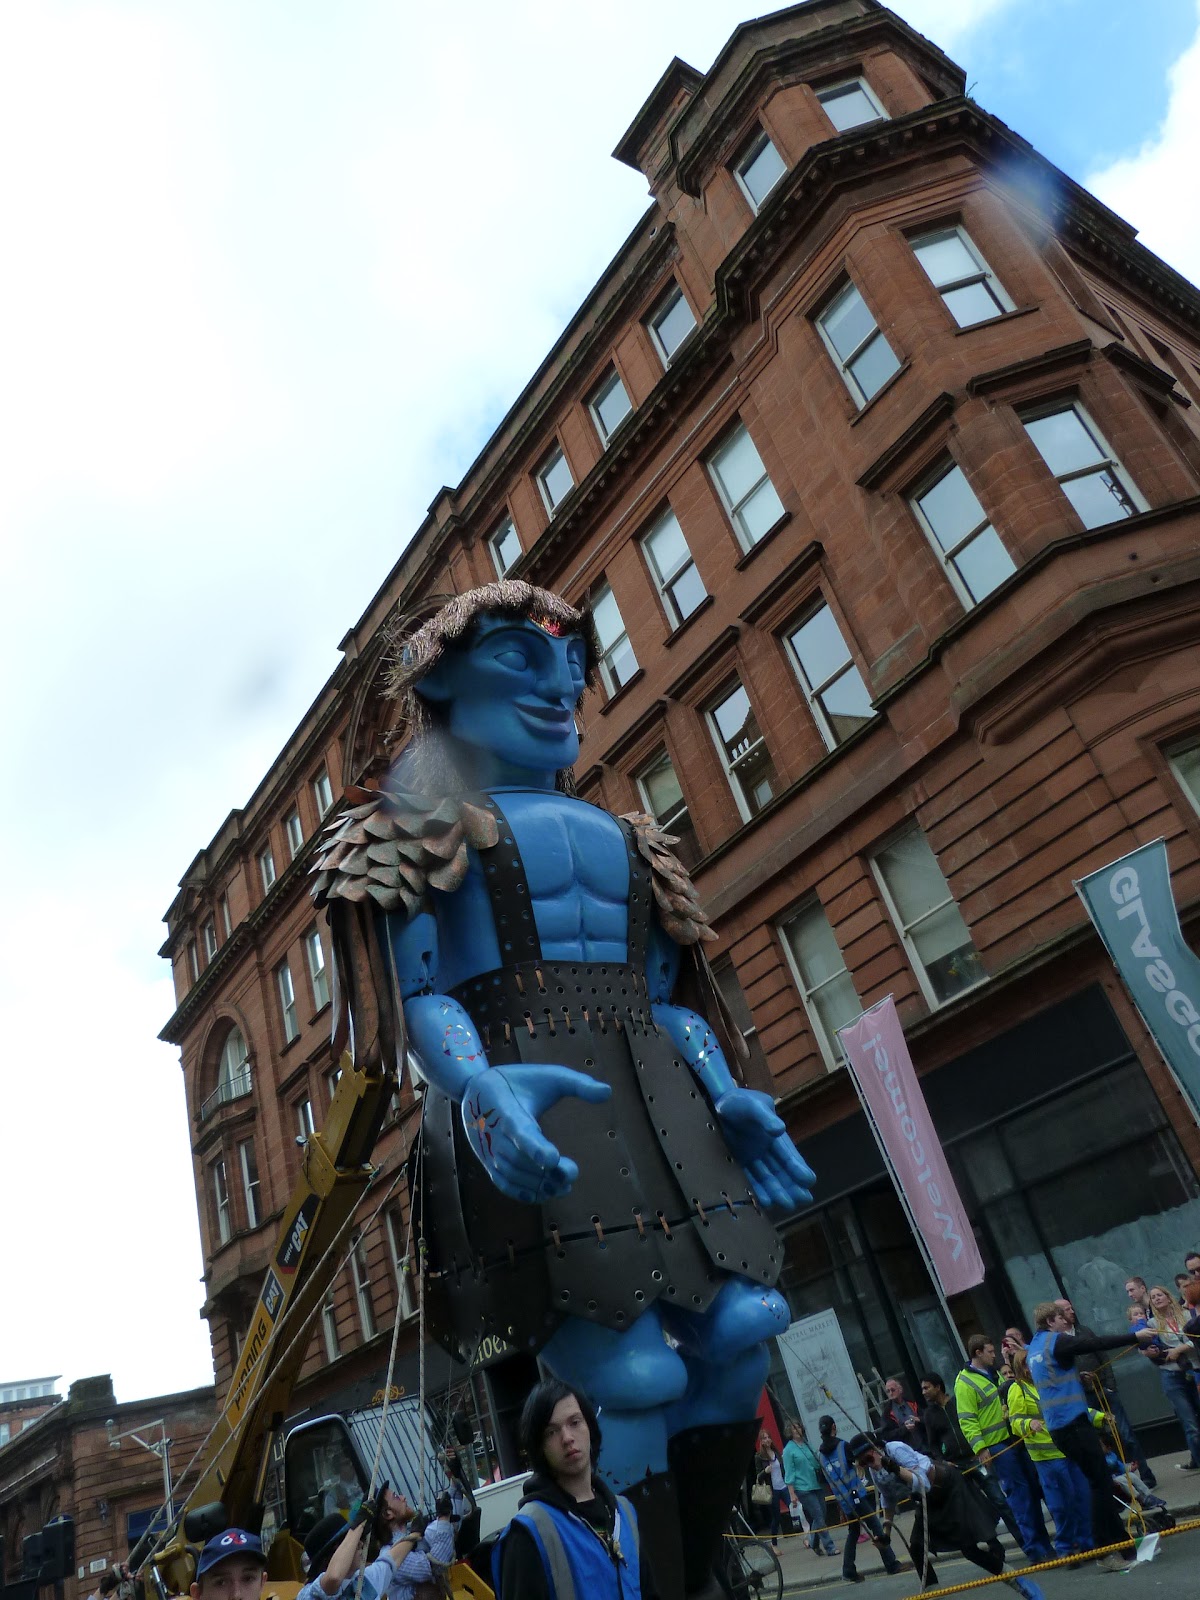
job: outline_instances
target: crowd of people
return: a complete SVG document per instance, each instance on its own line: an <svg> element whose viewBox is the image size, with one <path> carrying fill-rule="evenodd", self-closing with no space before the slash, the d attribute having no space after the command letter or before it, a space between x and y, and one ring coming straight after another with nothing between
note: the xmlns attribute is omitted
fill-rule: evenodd
<svg viewBox="0 0 1200 1600"><path fill-rule="evenodd" d="M860 1544L870 1543L889 1574L902 1568L893 1540L898 1509L909 1506L913 1516L904 1543L922 1589L937 1585L934 1552L956 1552L1031 1600L1043 1594L1034 1578L1007 1569L997 1529L1003 1523L1031 1563L1096 1552L1099 1571L1124 1571L1132 1549L1121 1502L1149 1525L1170 1525L1155 1479L1114 1383L1111 1354L1132 1347L1153 1364L1184 1431L1190 1457L1179 1470L1200 1471L1200 1252L1194 1252L1170 1289L1133 1274L1127 1281L1128 1330L1100 1336L1081 1324L1069 1299L1036 1305L1030 1334L1010 1326L999 1342L980 1332L967 1340L965 1364L948 1386L941 1373L925 1373L917 1399L899 1378L888 1378L876 1432L840 1436L835 1416L821 1416L815 1446L798 1418L787 1422L782 1450L764 1428L752 1473L768 1536L778 1552L785 1522L817 1557L835 1557L840 1536L843 1579L863 1582L856 1565ZM546 1379L528 1397L520 1424L520 1446L531 1469L518 1510L494 1546L491 1569L498 1600L661 1600L633 1504L596 1474L601 1424L587 1395L556 1379ZM417 1516L402 1494L386 1490L354 1508L331 1506L305 1540L307 1580L297 1600L436 1600L447 1595L463 1506L443 1493L431 1517ZM191 1600L258 1600L266 1565L257 1536L232 1528L212 1539L201 1554Z"/></svg>
<svg viewBox="0 0 1200 1600"><path fill-rule="evenodd" d="M1170 1526L1166 1504L1117 1390L1112 1355L1131 1347L1156 1366L1162 1387L1183 1428L1189 1459L1176 1464L1180 1471L1200 1471L1200 1252L1193 1252L1175 1279L1175 1291L1133 1275L1126 1283L1129 1329L1101 1336L1081 1324L1069 1299L1044 1302L1033 1310L1031 1334L1010 1326L999 1341L979 1333L967 1340L967 1361L950 1385L935 1371L922 1376L919 1399L908 1395L900 1378L888 1378L877 1432L841 1440L833 1416L820 1418L820 1446L812 1450L799 1423L788 1424L789 1442L780 1457L764 1434L756 1464L758 1485L771 1488L767 1531L776 1550L783 1519L789 1516L804 1525L806 1545L820 1556L836 1553L815 1480L818 1473L838 1513L844 1579L857 1582L857 1546L868 1538L878 1549L886 1571L897 1568L891 1533L896 1507L907 1498L915 1505L908 1550L927 1587L935 1582L930 1549L955 1549L992 1574L1004 1570L996 1526L1002 1522L1032 1564L1100 1549L1099 1570L1124 1571L1133 1552L1126 1523L1133 1507L1142 1526ZM1038 1592L1032 1580L1013 1574L1008 1581L1024 1593Z"/></svg>

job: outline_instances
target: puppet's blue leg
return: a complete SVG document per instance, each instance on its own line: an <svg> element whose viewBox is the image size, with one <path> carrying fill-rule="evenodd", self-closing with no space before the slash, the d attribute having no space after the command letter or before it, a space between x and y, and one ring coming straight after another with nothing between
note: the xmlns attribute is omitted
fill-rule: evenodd
<svg viewBox="0 0 1200 1600"><path fill-rule="evenodd" d="M568 1318L541 1351L541 1359L562 1381L580 1386L597 1406L602 1434L600 1473L612 1487L623 1490L667 1468L667 1406L683 1397L689 1377L682 1359L664 1340L657 1307L651 1306L623 1333L576 1318Z"/></svg>
<svg viewBox="0 0 1200 1600"><path fill-rule="evenodd" d="M688 1389L669 1409L667 1424L670 1436L689 1428L740 1421L754 1416L770 1362L766 1340L785 1331L791 1320L786 1302L776 1290L757 1286L744 1279L730 1279L705 1314L669 1309L663 1319L669 1333L676 1339L688 1370Z"/></svg>

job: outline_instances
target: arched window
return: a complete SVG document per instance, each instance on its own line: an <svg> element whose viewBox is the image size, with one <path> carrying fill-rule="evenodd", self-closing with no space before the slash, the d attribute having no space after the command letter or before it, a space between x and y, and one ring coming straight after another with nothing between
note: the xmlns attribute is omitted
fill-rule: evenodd
<svg viewBox="0 0 1200 1600"><path fill-rule="evenodd" d="M232 1098L240 1094L248 1093L251 1086L248 1050L240 1029L235 1026L229 1032L221 1053L218 1081L220 1087L227 1091L224 1098Z"/></svg>
<svg viewBox="0 0 1200 1600"><path fill-rule="evenodd" d="M220 1055L216 1088L204 1101L201 1108L201 1121L206 1120L224 1103L248 1095L252 1088L251 1070L248 1050L243 1034L235 1024L226 1036Z"/></svg>

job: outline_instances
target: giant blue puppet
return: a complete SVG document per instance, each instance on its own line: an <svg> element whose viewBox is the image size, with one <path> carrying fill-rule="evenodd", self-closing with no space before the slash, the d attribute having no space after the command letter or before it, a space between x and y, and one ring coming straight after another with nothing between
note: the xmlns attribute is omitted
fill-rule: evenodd
<svg viewBox="0 0 1200 1600"><path fill-rule="evenodd" d="M790 1211L809 1201L812 1177L766 1095L738 1085L711 1023L679 997L707 972L699 941L713 937L689 879L650 816L616 817L575 797L570 772L579 750L576 714L597 663L591 620L557 596L517 581L499 581L449 601L400 641L391 684L411 738L380 787L353 791L321 848L315 896L330 908L344 1032L356 1047L416 1053L428 1082L414 1195L427 1242L433 1331L467 1360L489 1332L537 1354L548 1368L594 1397L603 1427L602 1471L613 1486L638 1495L666 1594L708 1594L715 1545L750 1455L769 1338L787 1327L787 1306L775 1289L782 1253L766 1208ZM715 987L705 1008L720 1027Z"/></svg>

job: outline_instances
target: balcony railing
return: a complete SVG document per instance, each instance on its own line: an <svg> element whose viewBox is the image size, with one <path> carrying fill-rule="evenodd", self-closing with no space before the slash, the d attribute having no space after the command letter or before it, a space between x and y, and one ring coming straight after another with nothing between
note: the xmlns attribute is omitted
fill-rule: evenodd
<svg viewBox="0 0 1200 1600"><path fill-rule="evenodd" d="M201 1124L209 1119L222 1104L250 1095L252 1087L252 1077L249 1065L241 1072L230 1076L221 1082L218 1086L202 1103L200 1109L200 1118Z"/></svg>

